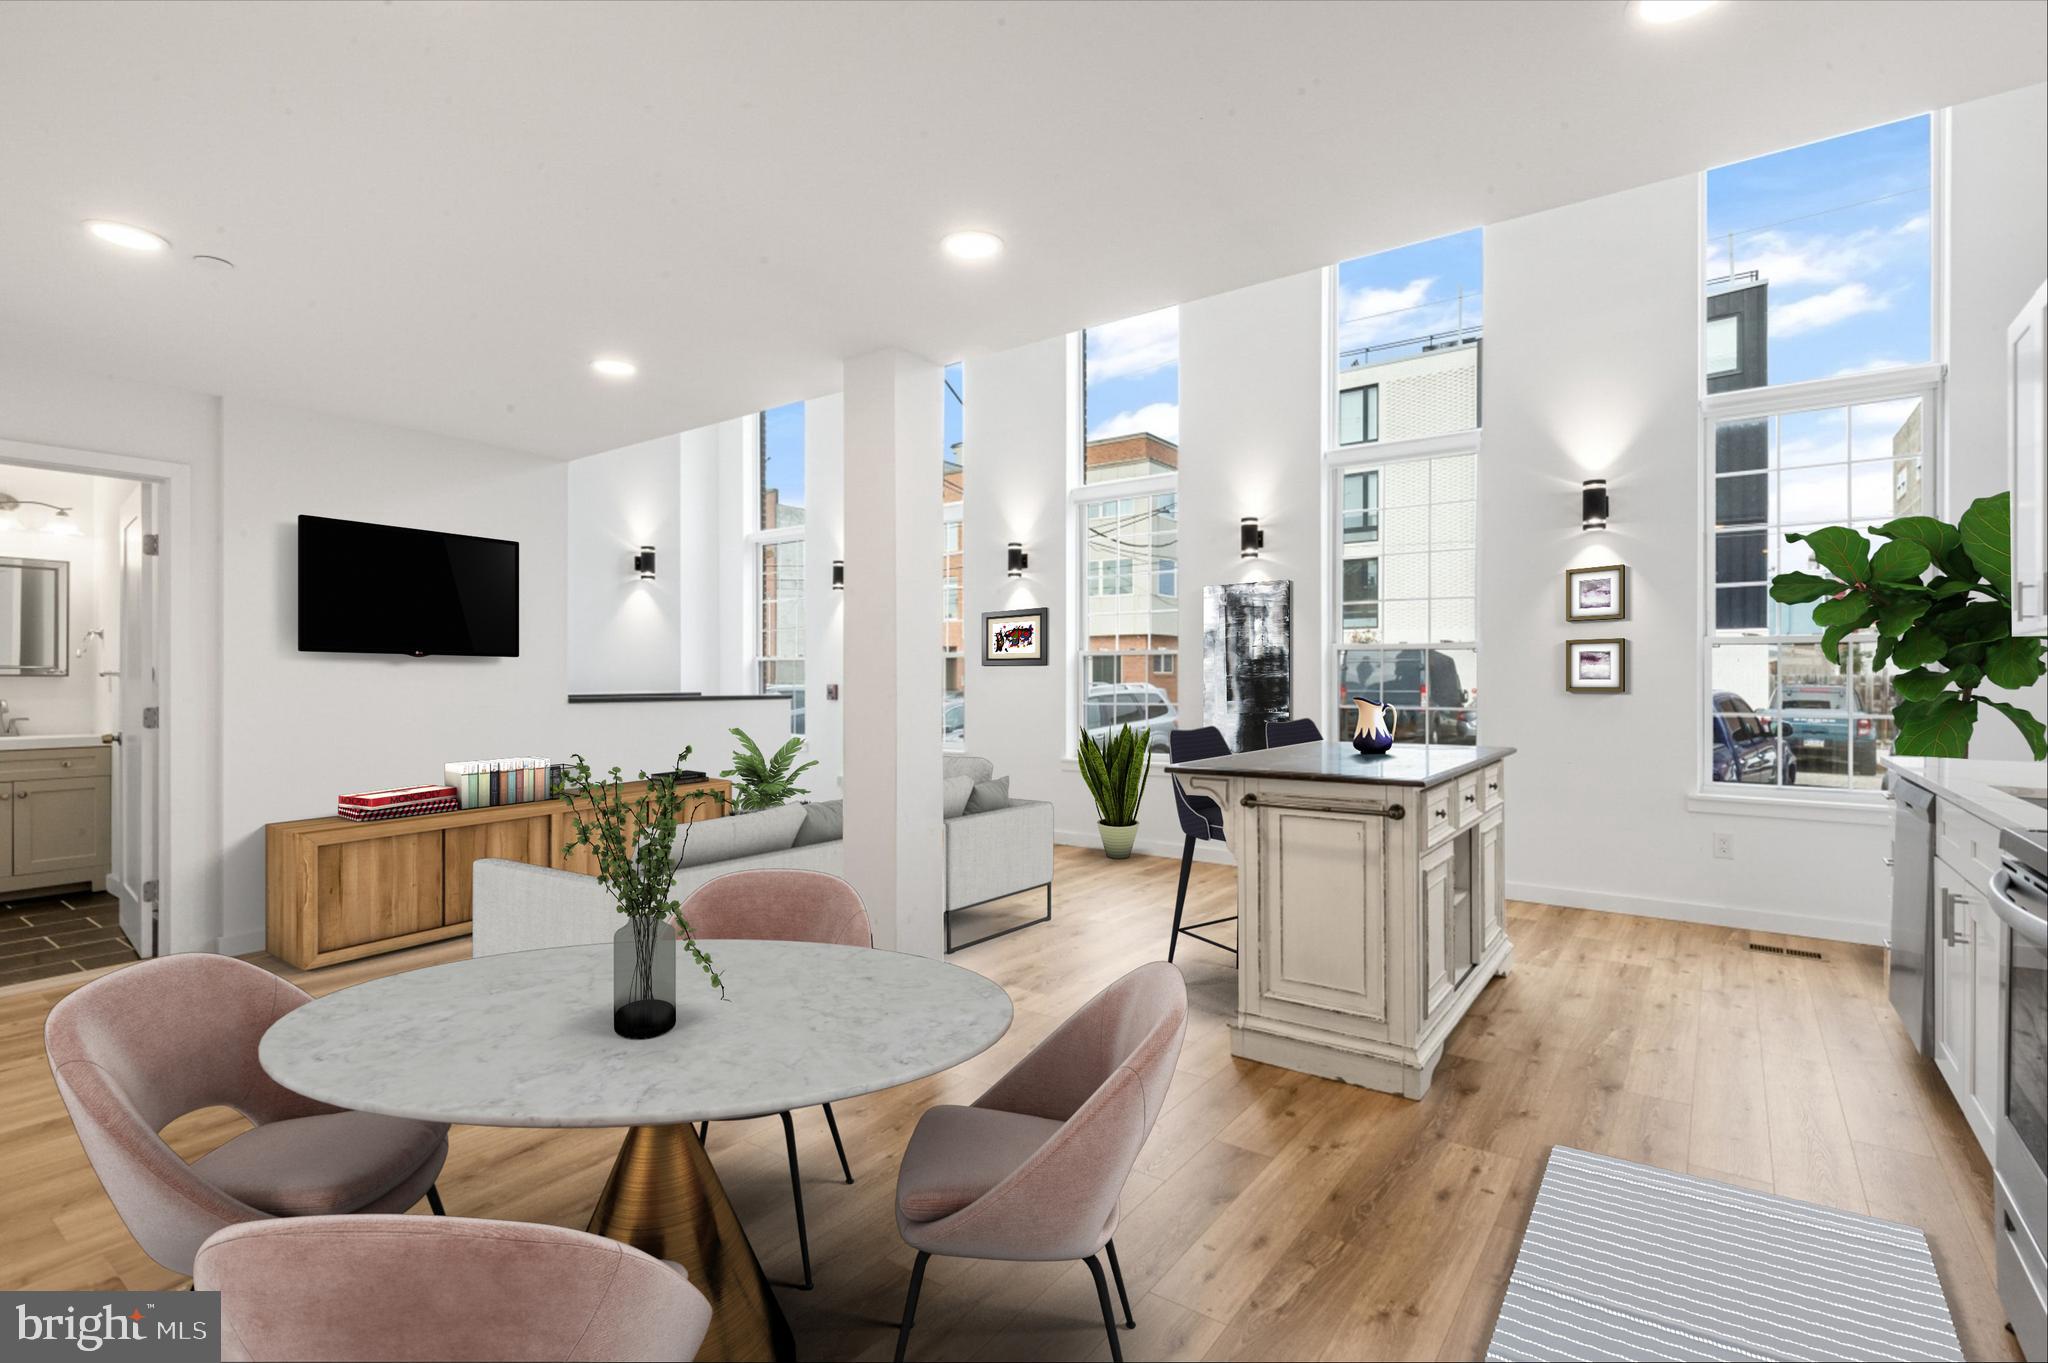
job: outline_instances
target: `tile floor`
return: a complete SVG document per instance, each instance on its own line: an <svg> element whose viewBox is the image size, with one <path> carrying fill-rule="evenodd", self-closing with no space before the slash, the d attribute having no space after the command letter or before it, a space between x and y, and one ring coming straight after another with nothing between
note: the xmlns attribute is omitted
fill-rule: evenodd
<svg viewBox="0 0 2048 1363"><path fill-rule="evenodd" d="M0 902L0 986L53 977L135 959L136 953L119 926L117 900L110 894L85 890L55 894L44 893Z"/></svg>

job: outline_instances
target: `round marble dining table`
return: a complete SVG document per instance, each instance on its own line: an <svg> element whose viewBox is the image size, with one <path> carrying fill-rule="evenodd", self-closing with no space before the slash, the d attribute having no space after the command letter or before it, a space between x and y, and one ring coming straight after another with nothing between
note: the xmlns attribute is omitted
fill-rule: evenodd
<svg viewBox="0 0 2048 1363"><path fill-rule="evenodd" d="M341 1108L418 1119L500 1127L630 1127L588 1228L683 1264L715 1309L701 1358L791 1357L789 1330L691 1123L775 1113L875 1092L945 1070L982 1052L1006 1033L1014 1011L1008 995L992 981L951 963L888 951L798 942L722 940L706 944L726 985L724 999L686 955L678 961L677 1026L659 1039L626 1040L611 1030L612 948L608 945L563 947L474 958L378 978L314 1000L273 1023L260 1042L259 1061L273 1080L294 1091Z"/></svg>

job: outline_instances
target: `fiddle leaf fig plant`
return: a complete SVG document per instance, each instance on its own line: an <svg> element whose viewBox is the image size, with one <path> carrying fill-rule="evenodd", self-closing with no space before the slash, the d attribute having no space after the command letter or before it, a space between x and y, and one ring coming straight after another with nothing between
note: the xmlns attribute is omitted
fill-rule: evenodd
<svg viewBox="0 0 2048 1363"><path fill-rule="evenodd" d="M1954 525L1929 516L1909 516L1872 528L1880 546L1855 529L1837 526L1786 535L1787 542L1804 542L1824 574L1791 572L1774 576L1769 595L1783 605L1814 603L1813 621L1823 629L1821 648L1839 666L1841 642L1852 633L1874 632L1873 668L1892 663L1897 756L1965 757L1982 703L2000 712L2023 734L2036 760L2048 759L2048 739L2042 719L2016 704L1977 694L1986 684L2009 691L2027 688L2044 675L2043 640L2011 636L2010 495L2003 493L1975 501Z"/></svg>

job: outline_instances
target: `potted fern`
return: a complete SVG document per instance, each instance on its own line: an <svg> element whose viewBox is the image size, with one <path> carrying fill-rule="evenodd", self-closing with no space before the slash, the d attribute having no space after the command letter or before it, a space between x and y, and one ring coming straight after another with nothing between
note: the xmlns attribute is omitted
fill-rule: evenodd
<svg viewBox="0 0 2048 1363"><path fill-rule="evenodd" d="M772 757L764 755L757 742L736 726L729 731L741 745L731 758L732 766L719 774L733 781L729 803L741 813L780 807L793 797L811 793L794 783L803 773L818 764L815 760L793 765L803 745L802 736L792 736Z"/></svg>
<svg viewBox="0 0 2048 1363"><path fill-rule="evenodd" d="M1085 728L1080 731L1078 754L1080 771L1098 809L1100 834L1106 857L1123 860L1131 855L1138 830L1138 811L1150 769L1149 735L1125 725L1103 746Z"/></svg>
<svg viewBox="0 0 2048 1363"><path fill-rule="evenodd" d="M1789 542L1805 542L1822 574L1798 571L1779 574L1771 580L1771 599L1787 606L1815 602L1811 619L1824 630L1820 644L1831 661L1840 664L1840 642L1853 632L1874 631L1873 669L1890 664L1901 669L1892 679L1897 756L1966 757L1982 704L1992 707L2022 733L2036 762L2048 758L2043 720L2019 705L1980 694L1986 685L2017 692L2043 676L2043 642L2011 635L2010 493L1975 500L1954 525L1929 516L1902 517L1870 530L1885 543L1874 550L1864 534L1841 525L1785 536Z"/></svg>
<svg viewBox="0 0 2048 1363"><path fill-rule="evenodd" d="M685 950L723 996L723 981L709 956L697 943L672 893L680 852L674 849L679 833L686 847L693 802L721 799L711 791L678 791L677 776L639 774L645 790L631 799L625 795L619 767L597 777L581 753L564 770L560 798L569 806L573 839L562 848L565 856L582 846L593 849L598 865L597 877L628 921L614 936L614 1031L623 1038L646 1039L666 1034L676 1021L676 945L679 935ZM676 757L675 768L680 771L691 751L687 747Z"/></svg>

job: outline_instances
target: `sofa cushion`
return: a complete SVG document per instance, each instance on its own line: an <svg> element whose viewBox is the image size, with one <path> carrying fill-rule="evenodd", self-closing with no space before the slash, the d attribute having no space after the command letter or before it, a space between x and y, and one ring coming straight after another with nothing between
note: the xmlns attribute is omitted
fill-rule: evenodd
<svg viewBox="0 0 2048 1363"><path fill-rule="evenodd" d="M362 1209L393 1190L440 1150L448 1130L445 1125L350 1111L263 1123L241 1134L194 1162L192 1170L208 1183L244 1203L278 1216L341 1214Z"/></svg>
<svg viewBox="0 0 2048 1363"><path fill-rule="evenodd" d="M942 806L943 818L950 819L960 817L966 810L976 783L969 775L948 776L943 783Z"/></svg>
<svg viewBox="0 0 2048 1363"><path fill-rule="evenodd" d="M948 779L964 776L971 778L971 782L977 783L994 779L994 765L989 759L960 753L948 753L943 756L942 777Z"/></svg>
<svg viewBox="0 0 2048 1363"><path fill-rule="evenodd" d="M966 813L979 813L1007 808L1009 804L1009 776L978 782L973 786L966 808Z"/></svg>
<svg viewBox="0 0 2048 1363"><path fill-rule="evenodd" d="M843 803L840 799L812 803L805 806L805 817L793 845L801 846L842 840L844 833Z"/></svg>
<svg viewBox="0 0 2048 1363"><path fill-rule="evenodd" d="M928 1109L920 1119L901 1160L898 1182L898 1209L907 1220L927 1223L958 1212L993 1189L1040 1149L1063 1125L1056 1120L984 1108L943 1105Z"/></svg>
<svg viewBox="0 0 2048 1363"><path fill-rule="evenodd" d="M694 823L678 864L686 868L788 849L793 846L805 821L807 807L798 803Z"/></svg>

